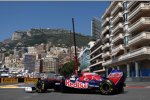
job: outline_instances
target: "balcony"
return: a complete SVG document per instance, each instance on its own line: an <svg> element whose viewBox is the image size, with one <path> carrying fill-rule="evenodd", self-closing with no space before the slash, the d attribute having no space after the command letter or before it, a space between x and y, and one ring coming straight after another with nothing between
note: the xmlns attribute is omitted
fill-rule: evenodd
<svg viewBox="0 0 150 100"><path fill-rule="evenodd" d="M108 38L110 37L109 34L105 34L107 35L103 38L103 42L104 42L110 39Z"/></svg>
<svg viewBox="0 0 150 100"><path fill-rule="evenodd" d="M129 1L128 8L127 9L131 11L133 8L138 2L139 1L131 1L130 3Z"/></svg>
<svg viewBox="0 0 150 100"><path fill-rule="evenodd" d="M150 41L150 32L143 32L133 37L129 40L128 45L131 46L140 44L147 43Z"/></svg>
<svg viewBox="0 0 150 100"><path fill-rule="evenodd" d="M98 61L95 63L90 65L89 67L94 67L95 66L103 63L103 60L102 59Z"/></svg>
<svg viewBox="0 0 150 100"><path fill-rule="evenodd" d="M99 54L94 57L90 59L90 61L94 60L99 57L103 55L103 53L101 53Z"/></svg>
<svg viewBox="0 0 150 100"><path fill-rule="evenodd" d="M123 7L121 2L117 2L119 3L115 6L116 7L112 9L111 15L114 16L115 16L116 13L121 10L122 6Z"/></svg>
<svg viewBox="0 0 150 100"><path fill-rule="evenodd" d="M120 23L114 28L113 27L112 34L114 34L115 36L116 33L124 31L123 30L123 25L124 24Z"/></svg>
<svg viewBox="0 0 150 100"><path fill-rule="evenodd" d="M118 15L112 19L112 24L114 25L118 23L118 22L122 20L120 19L123 19L123 15L121 11L119 14L118 12Z"/></svg>
<svg viewBox="0 0 150 100"><path fill-rule="evenodd" d="M128 31L129 33L140 32L144 31L145 30L149 29L150 25L150 17L141 17L141 18L130 26L129 25Z"/></svg>
<svg viewBox="0 0 150 100"><path fill-rule="evenodd" d="M125 49L123 45L121 44L112 48L112 54L120 51Z"/></svg>
<svg viewBox="0 0 150 100"><path fill-rule="evenodd" d="M106 26L102 32L101 34L104 35L108 30L109 32L109 26Z"/></svg>
<svg viewBox="0 0 150 100"><path fill-rule="evenodd" d="M106 23L109 23L109 17L108 17L103 21L102 26L103 27L108 24Z"/></svg>
<svg viewBox="0 0 150 100"><path fill-rule="evenodd" d="M100 18L104 19L110 15L111 10L115 7L118 2L119 1L112 1L110 5L106 10L102 17Z"/></svg>
<svg viewBox="0 0 150 100"><path fill-rule="evenodd" d="M94 51L89 54L91 55L95 53L95 52L102 48L102 45L99 46L99 47L94 50Z"/></svg>
<svg viewBox="0 0 150 100"><path fill-rule="evenodd" d="M150 11L150 4L148 3L142 3L137 7L133 10L133 11L129 13L128 20L132 21L131 20L133 21L131 22L133 22L143 16L143 17L147 17L150 16L149 9Z"/></svg>
<svg viewBox="0 0 150 100"><path fill-rule="evenodd" d="M102 66L108 66L112 64L112 59L111 59L109 60L108 60L102 63Z"/></svg>
<svg viewBox="0 0 150 100"><path fill-rule="evenodd" d="M103 50L107 48L111 46L109 45L111 44L107 43L102 47L102 51Z"/></svg>
<svg viewBox="0 0 150 100"><path fill-rule="evenodd" d="M138 59L142 59L142 58L147 56L145 55L150 55L150 47L143 47L132 51L131 52L120 57L119 56L119 60L128 60L132 59L135 60L135 58ZM149 57L148 56L148 58L149 58Z"/></svg>
<svg viewBox="0 0 150 100"><path fill-rule="evenodd" d="M112 43L114 43L118 42L118 41L123 39L124 37L123 38L123 33L120 33L120 34L116 36L112 39Z"/></svg>
<svg viewBox="0 0 150 100"><path fill-rule="evenodd" d="M150 47L144 47L137 49L126 54L119 56L119 57L112 60L112 59L107 61L101 64L104 66L108 66L118 64L125 64L129 62L140 60L147 59L149 59L150 53Z"/></svg>
<svg viewBox="0 0 150 100"><path fill-rule="evenodd" d="M105 53L103 53L102 58L105 58L110 57L110 52L108 51Z"/></svg>

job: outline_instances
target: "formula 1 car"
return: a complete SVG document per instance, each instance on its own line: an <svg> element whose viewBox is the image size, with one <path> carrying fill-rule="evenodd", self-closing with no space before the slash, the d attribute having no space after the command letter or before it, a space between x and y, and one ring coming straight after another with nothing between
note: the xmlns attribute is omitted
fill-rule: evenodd
<svg viewBox="0 0 150 100"><path fill-rule="evenodd" d="M123 72L119 70L112 70L110 74L109 74L107 78L105 77L103 77L95 73L87 72L82 73L79 75L73 75L69 78L64 78L60 80L39 80L36 85L36 88L35 88L37 92L44 92L48 89L53 88L53 89L58 91L59 89L62 92L69 92L73 90L81 90L85 91L90 90L97 90L102 94L110 94L119 93L123 92L125 84L125 76Z"/></svg>

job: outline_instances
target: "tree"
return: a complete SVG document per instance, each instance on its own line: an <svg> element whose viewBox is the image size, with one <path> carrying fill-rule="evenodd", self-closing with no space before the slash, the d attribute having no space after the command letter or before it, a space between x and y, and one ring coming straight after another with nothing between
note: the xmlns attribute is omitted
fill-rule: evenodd
<svg viewBox="0 0 150 100"><path fill-rule="evenodd" d="M70 76L70 74L71 76L73 72L74 74L74 63L75 62L71 61L66 63L59 69L60 74L66 77Z"/></svg>

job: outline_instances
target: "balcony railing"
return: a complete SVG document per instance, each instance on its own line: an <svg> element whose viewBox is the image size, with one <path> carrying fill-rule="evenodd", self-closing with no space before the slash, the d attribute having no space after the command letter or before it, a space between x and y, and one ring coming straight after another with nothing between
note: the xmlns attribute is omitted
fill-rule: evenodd
<svg viewBox="0 0 150 100"><path fill-rule="evenodd" d="M150 40L150 32L143 32L133 37L129 40L128 45L131 46L135 44L138 44L139 42L143 42L141 43L145 42L149 42Z"/></svg>
<svg viewBox="0 0 150 100"><path fill-rule="evenodd" d="M109 13L110 15L110 13L112 9L118 2L119 1L112 1L108 8L107 8L105 12L101 18L104 19L106 18Z"/></svg>
<svg viewBox="0 0 150 100"><path fill-rule="evenodd" d="M104 42L110 39L108 38L110 37L109 34L105 34L107 35L103 38L103 42Z"/></svg>
<svg viewBox="0 0 150 100"><path fill-rule="evenodd" d="M130 1L128 5L128 9L129 11L132 7L133 6L139 1L132 1L131 2Z"/></svg>
<svg viewBox="0 0 150 100"><path fill-rule="evenodd" d="M140 31L140 32L144 30L149 29L150 25L150 17L142 17L130 26L129 27L129 31L128 29L129 33L133 33L135 31Z"/></svg>
<svg viewBox="0 0 150 100"><path fill-rule="evenodd" d="M89 54L91 55L95 53L95 52L102 48L102 45L99 46L99 47L94 50L94 51Z"/></svg>
<svg viewBox="0 0 150 100"><path fill-rule="evenodd" d="M146 57L145 55L150 55L150 47L143 47L138 49L137 49L130 52L126 54L120 56L115 59L111 60L113 59L111 59L107 61L102 63L103 66L107 66L118 62L122 62L126 63L126 61L131 61L131 58L134 62L135 59L132 58L141 59L143 56L143 60L145 56Z"/></svg>
<svg viewBox="0 0 150 100"><path fill-rule="evenodd" d="M103 55L103 53L101 53L92 58L89 60L91 61Z"/></svg>
<svg viewBox="0 0 150 100"><path fill-rule="evenodd" d="M109 22L109 17L106 18L106 20L105 18L102 24L102 28L103 27Z"/></svg>
<svg viewBox="0 0 150 100"><path fill-rule="evenodd" d="M137 58L138 59L139 58L140 60L141 56L146 57L145 55L150 54L150 47L141 47L141 48L134 50L130 52L119 57L118 57L117 61L131 60L129 59L133 58Z"/></svg>
<svg viewBox="0 0 150 100"><path fill-rule="evenodd" d="M100 61L90 65L89 67L94 67L95 66L103 63L103 62L102 58Z"/></svg>
<svg viewBox="0 0 150 100"><path fill-rule="evenodd" d="M119 9L123 7L121 2L118 2L118 3L113 10L112 9L111 15L116 16L113 14L118 13L116 12L120 10Z"/></svg>
<svg viewBox="0 0 150 100"><path fill-rule="evenodd" d="M110 47L110 45L111 44L107 43L102 47L102 50L107 49L105 48Z"/></svg>
<svg viewBox="0 0 150 100"><path fill-rule="evenodd" d="M105 53L103 53L102 58L105 58L110 57L110 52L108 51Z"/></svg>
<svg viewBox="0 0 150 100"><path fill-rule="evenodd" d="M150 4L148 3L141 3L140 5L136 7L133 11L129 13L128 20L129 20L134 17L139 13L143 12L145 10L149 11L150 7Z"/></svg>
<svg viewBox="0 0 150 100"><path fill-rule="evenodd" d="M123 45L124 44L121 44L112 48L112 53L115 53L121 51L119 50L124 50L125 49Z"/></svg>
<svg viewBox="0 0 150 100"><path fill-rule="evenodd" d="M121 33L119 34L112 39L112 43L114 43L120 40L121 39L123 39L123 33Z"/></svg>
<svg viewBox="0 0 150 100"><path fill-rule="evenodd" d="M114 28L113 27L112 34L118 33L116 32L120 29L123 29L123 25L124 24L120 23Z"/></svg>
<svg viewBox="0 0 150 100"><path fill-rule="evenodd" d="M101 34L103 35L105 32L109 31L109 26L106 26L102 32Z"/></svg>
<svg viewBox="0 0 150 100"><path fill-rule="evenodd" d="M120 18L123 18L123 15L121 11L119 14L118 12L118 15L112 19L112 24L114 24L118 22Z"/></svg>

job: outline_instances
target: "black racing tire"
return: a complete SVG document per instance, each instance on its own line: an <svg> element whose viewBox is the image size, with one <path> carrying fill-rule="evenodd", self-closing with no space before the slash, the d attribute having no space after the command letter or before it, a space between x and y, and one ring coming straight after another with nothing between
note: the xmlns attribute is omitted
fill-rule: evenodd
<svg viewBox="0 0 150 100"><path fill-rule="evenodd" d="M108 80L105 80L101 82L99 87L100 91L101 94L105 95L109 95L114 93L114 83L112 81Z"/></svg>
<svg viewBox="0 0 150 100"><path fill-rule="evenodd" d="M36 92L41 93L43 93L47 91L47 89L46 82L43 80L39 80L36 84Z"/></svg>
<svg viewBox="0 0 150 100"><path fill-rule="evenodd" d="M62 93L67 93L68 91L68 89L65 85L65 80L64 80L61 82L60 89Z"/></svg>

